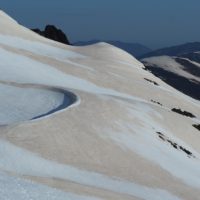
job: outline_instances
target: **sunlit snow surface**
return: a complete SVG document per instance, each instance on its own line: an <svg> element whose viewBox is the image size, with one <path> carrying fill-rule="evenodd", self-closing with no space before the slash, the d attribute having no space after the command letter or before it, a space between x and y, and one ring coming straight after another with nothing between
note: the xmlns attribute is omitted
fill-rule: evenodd
<svg viewBox="0 0 200 200"><path fill-rule="evenodd" d="M18 37L11 36L5 35L1 35L0 33L0 44L4 44L4 45L13 47L19 49L29 51L35 54L38 54L43 56L52 57L56 58L60 60L66 60L70 58L84 58L84 56L69 50L66 50L52 46L52 44L50 47L50 45L39 42L26 40Z"/></svg>
<svg viewBox="0 0 200 200"><path fill-rule="evenodd" d="M5 141L0 141L0 168L8 171L17 173L23 175L36 176L54 178L62 179L62 180L75 182L76 183L97 188L103 189L121 194L126 194L131 196L135 196L147 200L160 200L161 198L164 200L180 200L179 198L171 194L166 191L157 188L155 189L143 186L135 183L120 179L108 176L90 171L82 170L72 166L59 164L55 162L46 160L37 155L30 152L17 147Z"/></svg>
<svg viewBox="0 0 200 200"><path fill-rule="evenodd" d="M149 105L142 103L137 102L134 106L132 104L128 110L127 108L127 113L129 113L130 118L134 118L138 123L134 123L118 121L115 126L121 131L105 130L105 138L109 137L119 145L123 149L129 149L141 155L147 159L157 164L170 173L174 176L184 181L186 184L199 189L200 187L200 162L199 160L200 156L198 152L197 152L182 141L174 136L167 128L165 128L157 122L156 123L155 117L156 115L161 118L163 117L153 109ZM166 143L160 140L156 135L156 131L163 133L171 139L171 140L188 149L197 157L195 158L188 158L187 155L180 151L176 150ZM101 136L103 137L103 133Z"/></svg>
<svg viewBox="0 0 200 200"><path fill-rule="evenodd" d="M100 200L99 198L83 196L74 194L72 193L66 193L49 187L23 180L22 179L7 175L4 173L0 172L0 199L3 200Z"/></svg>
<svg viewBox="0 0 200 200"><path fill-rule="evenodd" d="M21 55L10 52L0 48L0 72L1 70L0 76L0 80L5 81L21 83L40 84L51 86L70 88L80 90L97 94L101 94L114 95L122 97L131 98L129 95L123 94L120 93L111 89L107 88L100 87L88 81L78 77L71 75L62 73L62 72L50 66Z"/></svg>

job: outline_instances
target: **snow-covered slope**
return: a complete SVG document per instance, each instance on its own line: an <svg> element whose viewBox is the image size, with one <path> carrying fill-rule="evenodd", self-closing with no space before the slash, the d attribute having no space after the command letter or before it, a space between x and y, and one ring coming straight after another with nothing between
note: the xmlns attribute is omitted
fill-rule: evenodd
<svg viewBox="0 0 200 200"><path fill-rule="evenodd" d="M144 59L144 62L146 62L150 64L155 65L168 71L172 72L176 74L184 77L188 79L193 79L197 81L200 81L200 77L199 77L196 75L194 75L185 70L183 65L182 65L176 61L176 57L172 58L174 57L165 56L161 56L159 57L152 57ZM191 63L193 62L188 59L184 58L182 58ZM198 67L198 63L195 64L194 62L194 66L195 65L197 64L197 68Z"/></svg>
<svg viewBox="0 0 200 200"><path fill-rule="evenodd" d="M0 196L4 199L42 200L57 199L93 200L100 199L119 200L123 199L132 200L176 200L185 199L198 200L200 195L200 132L193 125L200 124L200 103L174 89L144 69L144 65L124 51L105 43L101 43L85 47L76 47L68 46L45 39L21 26L1 11L0 16L0 107ZM173 107L194 114L194 119L171 111Z"/></svg>
<svg viewBox="0 0 200 200"><path fill-rule="evenodd" d="M177 89L190 96L199 100L200 98L200 57L197 51L193 53L185 54L177 56L158 56L146 58L142 59L142 61L148 70L149 70L158 77L159 77L167 83L171 85Z"/></svg>

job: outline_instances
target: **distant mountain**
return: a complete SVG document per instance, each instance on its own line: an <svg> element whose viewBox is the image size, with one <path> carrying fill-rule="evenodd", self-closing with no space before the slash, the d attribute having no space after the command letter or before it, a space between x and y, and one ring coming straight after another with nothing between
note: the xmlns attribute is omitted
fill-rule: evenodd
<svg viewBox="0 0 200 200"><path fill-rule="evenodd" d="M182 92L196 99L200 100L200 43L190 43L178 46L155 51L148 54L141 60L145 66L147 70L151 71L155 75L163 80L170 85Z"/></svg>
<svg viewBox="0 0 200 200"><path fill-rule="evenodd" d="M31 30L49 39L57 41L62 43L70 45L68 44L70 44L68 39L64 32L62 30L58 29L53 25L47 25L43 31L39 30L41 29L35 28L37 29L33 29Z"/></svg>
<svg viewBox="0 0 200 200"><path fill-rule="evenodd" d="M136 57L140 57L140 56L150 52L152 51L151 49L143 45L136 43L129 43L118 41L105 41L105 42L113 45L126 51L132 55ZM80 41L73 44L73 45L78 46L84 46L94 44L102 41L98 40L92 40L90 41Z"/></svg>
<svg viewBox="0 0 200 200"><path fill-rule="evenodd" d="M169 47L160 49L150 52L147 53L140 56L140 58L144 58L156 56L160 56L164 55L171 56L179 56L185 54L193 53L197 51L200 51L200 42L194 42L192 43L188 43L176 46Z"/></svg>

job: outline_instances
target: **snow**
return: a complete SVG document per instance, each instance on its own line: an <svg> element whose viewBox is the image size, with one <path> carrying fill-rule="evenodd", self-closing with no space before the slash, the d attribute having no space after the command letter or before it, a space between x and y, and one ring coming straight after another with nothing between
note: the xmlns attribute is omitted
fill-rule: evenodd
<svg viewBox="0 0 200 200"><path fill-rule="evenodd" d="M16 24L17 22L12 18L4 12L1 10L0 11L0 22L1 24L8 23L8 21Z"/></svg>
<svg viewBox="0 0 200 200"><path fill-rule="evenodd" d="M181 58L183 59L190 62L191 63L197 66L198 67L200 67L200 64L197 62L191 60L187 58Z"/></svg>
<svg viewBox="0 0 200 200"><path fill-rule="evenodd" d="M200 80L197 77L189 73L184 70L184 66L175 61L173 57L165 56L158 56L156 57L152 57L143 59L142 61L146 62L155 66L157 66L166 70L174 73L180 75L189 79L191 79Z"/></svg>
<svg viewBox="0 0 200 200"><path fill-rule="evenodd" d="M34 60L21 55L16 54L2 49L0 49L0 60L1 58L0 68L1 72L0 77L1 80L6 81L22 83L26 83L41 84L55 86L66 87L71 88L88 91L91 92L101 92L101 88L87 81L80 78L78 78L74 76L65 74L50 66L45 64L43 64ZM6 58L10 58L9 60Z"/></svg>
<svg viewBox="0 0 200 200"><path fill-rule="evenodd" d="M101 94L117 96L131 99L133 97L116 91L112 89L100 87L86 80L76 77L72 75L66 74L50 66L36 61L25 56L13 53L3 49L0 49L0 71L1 69L0 78L1 81L12 82L22 83L39 84L50 86L58 87L62 87L79 90L96 94Z"/></svg>
<svg viewBox="0 0 200 200"><path fill-rule="evenodd" d="M2 125L14 123L22 121L29 120L43 114L50 112L50 111L55 109L60 106L63 102L64 98L64 94L60 92L46 89L32 88L22 88L14 86L2 84L0 84L0 125Z"/></svg>
<svg viewBox="0 0 200 200"><path fill-rule="evenodd" d="M27 51L40 56L43 56L51 58L58 60L67 64L71 64L75 66L93 71L93 69L92 68L82 64L71 61L74 59L82 59L87 57L78 53L65 49L58 48L49 44L42 43L40 42L32 41L25 39L17 37L6 35L1 35L0 33L0 44L1 44L12 47L18 49Z"/></svg>
<svg viewBox="0 0 200 200"><path fill-rule="evenodd" d="M88 200L97 199L99 192L107 199L116 199L111 195L118 196L122 199L165 200L195 199L195 194L198 199L200 186L199 135L191 124L199 122L199 102L177 91L160 80L144 69L142 64L126 52L107 44L103 43L86 47L71 47L49 41L20 26L5 14L0 12L0 44L0 124L10 124L0 128L0 199L11 200L52 199ZM190 77L176 61L172 58L166 56L157 58L148 58L150 62L154 63L168 70ZM45 119L50 115L37 119L37 117L50 112L62 104L68 90L77 97L77 101L70 105L71 110L65 109L58 111L54 118ZM68 183L74 186L77 193L65 193L45 186L20 179L24 176L28 179L36 178L40 182L45 178L46 185L59 182L57 187L63 189ZM161 132L168 138L192 152L195 157L189 158L182 150L173 148L168 142L160 140L156 132ZM172 107L179 107L195 114L197 119L190 119L170 112ZM145 82L144 77L157 82L159 86ZM79 195L84 191L87 195L91 191L96 197ZM151 99L161 102L163 106L152 104ZM22 122L35 118L32 122L24 123ZM155 178L156 168L160 174ZM20 145L31 150L29 151L19 147ZM185 131L182 127L187 127L188 136ZM176 127L170 124L176 122ZM68 188L70 192L73 188Z"/></svg>
<svg viewBox="0 0 200 200"><path fill-rule="evenodd" d="M64 61L68 64L72 64L74 66L81 68L86 69L93 72L96 71L91 67L89 67L86 65L75 62L74 62L70 60L66 60L68 61Z"/></svg>
<svg viewBox="0 0 200 200"><path fill-rule="evenodd" d="M100 198L91 197L87 196L83 196L71 193L68 193L57 190L43 185L38 184L18 178L9 176L6 173L0 172L0 199L5 200L100 200Z"/></svg>
<svg viewBox="0 0 200 200"><path fill-rule="evenodd" d="M84 58L85 56L79 54L72 51L59 48L55 47L51 45L47 44L41 42L31 41L17 37L6 35L4 35L0 34L0 44L1 44L12 47L17 49L29 51L29 52L43 56L52 57L59 60L66 60L70 58Z"/></svg>
<svg viewBox="0 0 200 200"><path fill-rule="evenodd" d="M137 153L143 157L155 163L160 166L174 176L184 181L184 183L188 185L200 189L200 159L199 161L200 155L196 151L179 139L174 136L170 131L166 129L159 123L155 121L155 116L162 117L156 111L146 104L141 103L137 103L133 106L129 106L131 107L127 111L132 119L134 116L134 121L137 121L137 123L119 122L115 125L120 130L116 133L111 130L105 130L104 138L109 138L114 141L124 150L129 149ZM168 137L173 141L187 149L194 154L196 158L188 158L183 152L179 151L161 140L160 140L156 134L156 132L160 132L164 134Z"/></svg>
<svg viewBox="0 0 200 200"><path fill-rule="evenodd" d="M83 170L72 166L67 165L59 164L55 162L46 160L35 154L15 146L5 141L0 140L0 168L7 171L17 173L23 175L35 176L56 178L74 182L80 184L98 188L105 189L110 191L137 197L146 200L160 200L161 198L164 200L179 200L181 199L171 194L166 191L157 188L155 189L124 180L112 177L107 176L102 174L90 171Z"/></svg>

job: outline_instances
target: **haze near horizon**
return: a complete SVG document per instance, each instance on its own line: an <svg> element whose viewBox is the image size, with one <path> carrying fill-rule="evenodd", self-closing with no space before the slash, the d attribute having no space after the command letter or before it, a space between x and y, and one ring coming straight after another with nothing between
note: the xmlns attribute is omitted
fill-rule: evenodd
<svg viewBox="0 0 200 200"><path fill-rule="evenodd" d="M140 43L154 49L189 42L200 41L200 29L197 25L197 21L200 17L200 14L198 10L200 6L200 1L192 0L170 0L166 1L160 0L153 0L149 1L145 0L112 0L108 1L104 0L87 0L83 1L77 0L71 0L67 1L63 0L58 1L48 0L41 1L37 0L33 1L29 0L21 0L17 2L13 2L0 0L1 5L1 9L5 11L23 25L32 28L43 28L47 24L53 24L62 29L68 36L71 42L84 41L96 39L105 40L115 40L134 43Z"/></svg>

